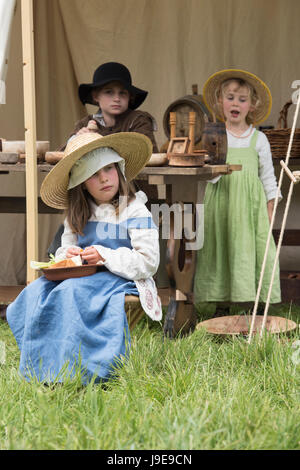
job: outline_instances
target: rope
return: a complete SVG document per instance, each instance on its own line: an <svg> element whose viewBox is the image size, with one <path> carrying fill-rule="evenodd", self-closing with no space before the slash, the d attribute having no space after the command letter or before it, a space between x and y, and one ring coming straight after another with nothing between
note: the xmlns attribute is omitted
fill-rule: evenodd
<svg viewBox="0 0 300 470"><path fill-rule="evenodd" d="M277 210L282 183L283 177L285 171L283 167L282 168L280 174L276 195L275 199L274 208L270 224L266 245L260 276L255 302L252 314L252 318L248 342L250 344L253 334L254 327L255 321L259 300L266 263L268 253L274 224L275 217ZM296 125L297 120L299 112L300 102L300 93L299 93L293 121L285 162L286 166L288 166L294 136ZM266 320L269 304L266 303L264 311L263 325L265 326ZM274 263L273 271L275 272L277 260L277 256ZM269 290L270 291L272 287L273 281L271 280L272 283ZM261 334L262 334L263 327L262 325Z"/></svg>

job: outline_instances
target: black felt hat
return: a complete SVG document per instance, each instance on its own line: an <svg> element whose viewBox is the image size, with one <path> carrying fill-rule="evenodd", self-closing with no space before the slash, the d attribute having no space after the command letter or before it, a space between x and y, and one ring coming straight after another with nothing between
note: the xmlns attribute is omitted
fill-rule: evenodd
<svg viewBox="0 0 300 470"><path fill-rule="evenodd" d="M129 108L134 109L138 108L146 98L148 92L138 88L132 85L131 75L126 66L116 62L110 62L100 65L95 71L93 77L93 83L80 85L78 90L80 99L83 104L91 104L95 105L99 104L94 101L91 93L94 88L102 86L110 82L115 81L121 82L126 89L128 90L132 97L129 102Z"/></svg>

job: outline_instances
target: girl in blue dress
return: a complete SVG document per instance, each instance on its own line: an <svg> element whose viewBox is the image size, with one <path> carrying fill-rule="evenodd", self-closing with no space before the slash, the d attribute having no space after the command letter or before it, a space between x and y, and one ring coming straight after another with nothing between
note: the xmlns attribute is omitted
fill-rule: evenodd
<svg viewBox="0 0 300 470"><path fill-rule="evenodd" d="M20 350L20 372L28 381L34 376L39 382L62 382L66 373L72 377L80 366L82 383L87 383L93 378L97 381L108 379L115 367L128 355L130 347L130 336L124 304L126 294L139 295L143 310L154 320L161 320L162 314L160 301L153 278L159 264L158 231L145 204L147 198L142 191L135 193L130 182L149 161L152 151L152 145L149 139L141 134L124 132L103 137L95 133L87 133L74 137L67 145L64 158L46 176L41 188L41 197L47 205L60 209L67 209L60 249L56 253L56 261L80 255L84 263L101 265L102 269L92 275L60 281L49 281L43 276L28 285L7 309L7 319Z"/></svg>

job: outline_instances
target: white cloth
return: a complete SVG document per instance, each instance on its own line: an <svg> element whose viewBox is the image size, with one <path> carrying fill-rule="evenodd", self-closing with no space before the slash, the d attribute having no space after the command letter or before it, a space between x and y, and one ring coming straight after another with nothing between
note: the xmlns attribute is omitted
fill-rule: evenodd
<svg viewBox="0 0 300 470"><path fill-rule="evenodd" d="M160 257L159 252L159 238L157 229L147 228L128 228L132 249L124 247L113 249L99 245L93 245L105 260L103 264L113 273L122 277L135 281L138 290L140 295L140 300L143 310L154 320L161 320L162 316L161 302L156 289L155 283L152 277L158 269ZM88 221L99 221L117 224L133 218L147 218L152 216L146 207L147 197L142 191L136 192L136 198L116 217L114 206L107 204L97 205L92 203L93 214ZM56 252L55 257L56 261L66 258L66 253L68 248L77 246L77 235L72 232L66 219L64 222L64 232L62 236L62 245Z"/></svg>
<svg viewBox="0 0 300 470"><path fill-rule="evenodd" d="M69 179L68 190L73 188L77 186L85 181L106 166L112 163L118 163L121 172L126 181L125 172L125 162L123 158L115 151L111 148L105 147L94 149L86 153L78 160L74 164L71 169Z"/></svg>
<svg viewBox="0 0 300 470"><path fill-rule="evenodd" d="M275 199L277 191L277 183L274 171L270 144L264 132L258 131L258 135L256 143L256 149L259 159L259 177L262 182L267 201ZM227 131L228 148L248 148L252 137L256 129L251 125L239 138L234 136ZM215 183L219 180L221 176L218 176L209 182ZM279 201L282 199L282 195L280 191ZM248 135L248 137L242 137ZM250 128L251 130L249 135Z"/></svg>

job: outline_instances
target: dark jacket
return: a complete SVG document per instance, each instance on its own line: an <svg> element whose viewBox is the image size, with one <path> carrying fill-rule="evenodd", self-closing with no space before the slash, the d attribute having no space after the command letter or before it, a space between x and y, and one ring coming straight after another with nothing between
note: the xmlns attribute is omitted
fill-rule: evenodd
<svg viewBox="0 0 300 470"><path fill-rule="evenodd" d="M96 115L89 115L85 117L75 124L75 128L72 134L76 134L82 127L86 127L90 120L96 120L99 132L103 136L115 133L124 132L137 132L145 135L150 138L153 145L153 153L158 153L158 149L153 132L154 130L154 118L148 113L143 111L127 109L125 112L118 116L116 116L116 124L112 127L102 126L97 119Z"/></svg>

